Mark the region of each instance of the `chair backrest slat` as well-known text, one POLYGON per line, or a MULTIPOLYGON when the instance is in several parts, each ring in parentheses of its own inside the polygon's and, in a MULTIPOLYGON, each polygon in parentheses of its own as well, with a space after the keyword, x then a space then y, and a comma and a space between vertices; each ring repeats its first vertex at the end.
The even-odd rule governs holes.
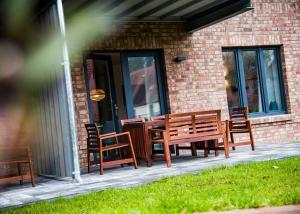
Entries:
POLYGON ((88 148, 95 147, 99 147, 99 140, 100 142, 99 135, 99 131, 96 125, 96 124, 92 123, 94 124, 85 124, 85 126, 87 133, 87 144, 88 148))
POLYGON ((233 107, 229 113, 230 117, 230 120, 244 120, 248 119, 248 107, 234 107, 234 109, 233 107))

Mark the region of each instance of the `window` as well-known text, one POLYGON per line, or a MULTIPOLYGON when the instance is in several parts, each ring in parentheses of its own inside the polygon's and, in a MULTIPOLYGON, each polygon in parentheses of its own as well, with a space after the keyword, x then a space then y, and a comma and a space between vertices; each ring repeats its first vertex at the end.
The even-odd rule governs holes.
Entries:
POLYGON ((160 52, 156 51, 131 51, 122 53, 125 94, 127 108, 128 118, 134 118, 141 117, 150 119, 151 116, 165 115, 166 111, 166 106, 164 90, 163 79, 161 64, 161 57, 160 52))
POLYGON ((248 106, 249 112, 252 116, 259 115, 285 113, 284 93, 280 61, 279 49, 275 47, 269 47, 267 48, 239 48, 223 49, 223 53, 224 73, 228 104, 229 109, 236 106, 248 106))

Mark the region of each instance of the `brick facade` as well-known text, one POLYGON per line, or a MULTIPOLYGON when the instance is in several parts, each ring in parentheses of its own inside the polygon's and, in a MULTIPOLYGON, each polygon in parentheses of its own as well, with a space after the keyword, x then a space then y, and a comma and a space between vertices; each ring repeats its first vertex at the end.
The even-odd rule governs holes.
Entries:
MULTIPOLYGON (((255 0, 251 2, 255 9, 194 33, 186 33, 182 25, 173 23, 132 23, 114 27, 118 30, 107 38, 100 41, 96 41, 86 50, 128 50, 161 49, 164 54, 164 60, 167 94, 169 109, 171 113, 214 109, 222 109, 223 118, 228 118, 227 100, 223 70, 222 47, 237 47, 271 45, 281 45, 282 66, 288 114, 276 116, 253 119, 254 135, 256 142, 281 142, 299 140, 300 136, 300 48, 300 0, 255 0), (174 57, 180 54, 186 55, 189 59, 178 64, 173 61, 174 57)), ((89 121, 88 115, 86 91, 84 79, 82 53, 78 53, 72 56, 72 68, 74 95, 77 121, 78 141, 82 168, 86 166, 86 136, 84 124, 89 121)), ((92 63, 87 63, 87 67, 92 67, 92 63)))

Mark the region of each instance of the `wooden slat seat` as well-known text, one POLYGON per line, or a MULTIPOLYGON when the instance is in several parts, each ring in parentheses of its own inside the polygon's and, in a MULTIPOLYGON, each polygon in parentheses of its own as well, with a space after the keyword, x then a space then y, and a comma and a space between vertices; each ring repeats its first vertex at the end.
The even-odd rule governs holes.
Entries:
POLYGON ((131 139, 129 132, 125 132, 119 133, 114 132, 101 135, 99 130, 96 124, 85 124, 86 129, 88 137, 87 138, 87 142, 88 164, 88 172, 90 172, 90 167, 98 162, 94 161, 91 161, 90 156, 91 153, 95 154, 99 154, 100 160, 99 159, 100 169, 100 175, 104 174, 104 167, 116 165, 121 165, 129 163, 133 163, 134 167, 137 168, 136 158, 131 139), (104 161, 104 152, 112 151, 115 150, 119 157, 119 159, 115 160, 110 160, 104 161), (109 144, 105 144, 104 141, 108 139, 115 141, 109 144), (126 153, 125 149, 129 150, 126 153), (126 157, 126 155, 129 156, 131 157, 126 157))
POLYGON ((149 132, 151 136, 157 136, 157 133, 163 134, 161 139, 152 138, 152 143, 155 144, 156 143, 163 144, 164 150, 164 154, 168 167, 172 166, 171 165, 171 160, 170 156, 169 145, 178 145, 182 144, 191 143, 191 147, 194 147, 196 142, 223 139, 223 147, 217 147, 212 149, 225 149, 225 156, 228 157, 228 151, 226 133, 222 126, 221 121, 221 110, 212 110, 214 111, 195 112, 175 114, 170 114, 166 115, 165 120, 165 129, 150 129, 149 132))

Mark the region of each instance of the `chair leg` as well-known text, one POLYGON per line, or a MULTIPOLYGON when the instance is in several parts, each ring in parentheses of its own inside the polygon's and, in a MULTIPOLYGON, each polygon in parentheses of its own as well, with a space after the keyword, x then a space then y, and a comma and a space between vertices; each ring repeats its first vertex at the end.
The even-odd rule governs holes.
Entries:
MULTIPOLYGON (((136 169, 138 169, 138 167, 136 159, 134 153, 132 153, 133 155, 133 159, 134 163, 133 161, 134 167, 136 169)), ((131 151, 133 151, 133 148, 131 148, 131 151)))
POLYGON ((218 147, 218 140, 214 140, 215 153, 215 157, 219 156, 219 150, 215 149, 218 147))
POLYGON ((196 145, 196 143, 191 143, 191 150, 192 156, 197 156, 196 145))
POLYGON ((134 148, 133 147, 131 137, 129 133, 128 136, 128 137, 130 145, 130 150, 132 155, 134 167, 136 170, 138 168, 136 159, 135 154, 134 148))
POLYGON ((179 150, 179 149, 178 145, 175 145, 175 150, 176 156, 179 156, 180 155, 179 150))
POLYGON ((88 173, 90 173, 90 154, 89 150, 87 154, 88 168, 88 173))
POLYGON ((99 160, 100 163, 100 175, 103 175, 104 173, 103 158, 102 150, 100 148, 101 152, 100 150, 99 154, 100 162, 99 160))
MULTIPOLYGON (((118 149, 118 155, 121 160, 123 159, 122 149, 118 149)), ((124 167, 124 164, 121 164, 121 167, 124 167)))
POLYGON ((211 144, 211 141, 208 141, 208 148, 207 153, 209 156, 210 152, 210 148, 209 148, 211 144))
POLYGON ((255 148, 253 136, 251 128, 250 129, 249 131, 251 143, 252 151, 255 151, 255 148))
POLYGON ((164 131, 163 133, 163 137, 164 141, 163 144, 164 154, 167 165, 167 167, 171 167, 172 162, 171 161, 170 152, 169 148, 168 137, 164 131))
POLYGON ((224 149, 225 157, 228 158, 229 158, 229 147, 227 138, 224 134, 223 139, 224 145, 224 149))
MULTIPOLYGON (((233 133, 230 133, 231 144, 232 143, 234 143, 234 140, 233 133)), ((235 147, 232 147, 233 150, 235 150, 235 147)))
MULTIPOLYGON (((20 163, 17 163, 18 173, 20 177, 21 175, 21 168, 20 163)), ((20 180, 20 185, 24 184, 23 183, 23 180, 20 180)))
POLYGON ((208 142, 206 141, 204 141, 204 157, 208 157, 208 142))
POLYGON ((32 161, 30 159, 29 166, 31 178, 32 187, 35 187, 35 179, 33 165, 32 161))
POLYGON ((170 152, 168 143, 164 142, 163 145, 164 150, 164 154, 167 165, 167 167, 171 167, 171 163, 170 152))

